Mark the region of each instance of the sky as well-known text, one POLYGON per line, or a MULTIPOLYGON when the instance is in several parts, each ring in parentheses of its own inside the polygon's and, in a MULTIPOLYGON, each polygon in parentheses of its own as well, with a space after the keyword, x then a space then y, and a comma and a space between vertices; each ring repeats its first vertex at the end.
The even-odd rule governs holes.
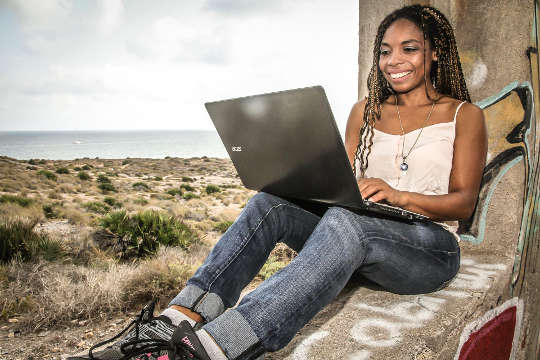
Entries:
POLYGON ((321 84, 325 89, 339 128, 343 131, 351 107, 357 98, 358 77, 358 0, 180 0, 147 1, 143 0, 0 0, 0 131, 21 130, 85 130, 214 129, 204 106, 205 102, 321 84))

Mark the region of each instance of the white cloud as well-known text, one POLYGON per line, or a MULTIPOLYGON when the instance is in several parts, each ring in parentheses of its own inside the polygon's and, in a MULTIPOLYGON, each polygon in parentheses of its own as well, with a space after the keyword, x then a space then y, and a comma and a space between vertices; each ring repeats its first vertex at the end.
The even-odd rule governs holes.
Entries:
POLYGON ((8 5, 15 9, 21 17, 22 22, 25 27, 30 30, 50 30, 57 26, 58 23, 62 23, 69 15, 71 11, 71 2, 67 0, 41 0, 37 1, 17 0, 6 0, 7 5, 8 5))
POLYGON ((101 14, 98 21, 98 28, 101 33, 106 34, 110 34, 119 27, 123 20, 124 10, 124 5, 122 0, 99 0, 99 5, 101 10, 101 14))

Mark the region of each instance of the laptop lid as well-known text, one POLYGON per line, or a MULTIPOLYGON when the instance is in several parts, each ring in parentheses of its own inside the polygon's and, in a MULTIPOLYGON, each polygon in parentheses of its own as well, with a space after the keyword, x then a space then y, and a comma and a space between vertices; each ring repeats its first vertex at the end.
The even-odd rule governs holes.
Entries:
POLYGON ((362 199, 324 90, 321 86, 310 87, 206 103, 206 108, 215 126, 244 185, 250 189, 267 192, 282 197, 360 208, 362 204, 362 199))

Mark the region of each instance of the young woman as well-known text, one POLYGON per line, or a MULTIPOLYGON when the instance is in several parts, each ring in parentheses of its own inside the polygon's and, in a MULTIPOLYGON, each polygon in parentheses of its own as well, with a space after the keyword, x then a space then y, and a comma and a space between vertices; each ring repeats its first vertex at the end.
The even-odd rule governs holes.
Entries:
POLYGON ((320 217, 282 199, 260 192, 252 198, 237 220, 222 237, 203 264, 161 316, 153 317, 151 306, 145 308, 126 335, 108 348, 70 359, 220 359, 255 359, 284 347, 303 326, 338 295, 353 273, 357 272, 392 292, 402 294, 428 293, 444 287, 457 273, 460 260, 455 221, 468 218, 474 210, 486 157, 487 139, 482 111, 471 103, 462 72, 452 28, 443 14, 431 7, 415 5, 396 10, 380 24, 375 42, 373 66, 368 79, 369 97, 354 105, 348 120, 345 143, 349 158, 357 176, 359 189, 364 197, 376 202, 384 202, 426 215, 434 221, 426 222, 404 222, 393 219, 353 213, 343 208, 333 207, 320 217), (242 290, 259 271, 277 242, 284 242, 298 252, 298 256, 286 267, 264 282, 235 306, 242 290))

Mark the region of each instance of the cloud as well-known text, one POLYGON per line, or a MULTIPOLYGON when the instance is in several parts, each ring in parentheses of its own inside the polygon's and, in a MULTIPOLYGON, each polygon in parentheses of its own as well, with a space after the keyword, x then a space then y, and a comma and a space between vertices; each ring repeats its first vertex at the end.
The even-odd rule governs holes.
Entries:
POLYGON ((99 5, 101 9, 101 15, 98 21, 98 28, 101 33, 108 34, 112 33, 122 23, 124 11, 124 4, 122 0, 100 0, 99 5))
POLYGON ((282 5, 282 0, 266 1, 240 0, 207 0, 204 4, 203 9, 226 15, 240 15, 264 12, 270 10, 275 11, 280 9, 282 5))
POLYGON ((198 19, 195 21, 183 20, 167 16, 156 19, 152 24, 137 35, 130 38, 127 42, 127 50, 143 59, 155 58, 162 61, 177 62, 183 63, 188 62, 200 62, 212 64, 224 64, 228 62, 229 56, 230 41, 227 28, 198 19))
POLYGON ((22 21, 23 26, 28 30, 35 31, 49 30, 55 28, 58 24, 63 22, 69 15, 71 11, 71 2, 64 0, 41 0, 37 1, 15 0, 6 0, 5 4, 14 9, 19 15, 22 21))

